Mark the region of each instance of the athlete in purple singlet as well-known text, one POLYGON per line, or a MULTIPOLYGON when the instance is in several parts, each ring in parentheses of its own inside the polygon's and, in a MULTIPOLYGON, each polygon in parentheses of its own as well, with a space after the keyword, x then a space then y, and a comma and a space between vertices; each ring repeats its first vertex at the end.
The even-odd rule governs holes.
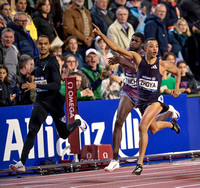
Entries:
MULTIPOLYGON (((136 68, 135 64, 131 60, 125 59, 122 57, 116 56, 112 59, 111 59, 109 63, 118 63, 121 65, 124 72, 125 77, 123 81, 123 85, 122 90, 120 94, 120 100, 117 111, 117 117, 115 122, 115 126, 113 134, 113 160, 111 160, 110 164, 106 167, 105 168, 106 171, 112 172, 114 169, 119 168, 118 154, 121 141, 122 137, 122 127, 124 122, 128 115, 135 106, 136 108, 137 96, 137 91, 136 68)), ((142 56, 144 55, 144 50, 143 52, 142 48, 144 44, 144 35, 141 33, 134 33, 132 37, 129 47, 128 51, 134 51, 138 53, 142 56)))

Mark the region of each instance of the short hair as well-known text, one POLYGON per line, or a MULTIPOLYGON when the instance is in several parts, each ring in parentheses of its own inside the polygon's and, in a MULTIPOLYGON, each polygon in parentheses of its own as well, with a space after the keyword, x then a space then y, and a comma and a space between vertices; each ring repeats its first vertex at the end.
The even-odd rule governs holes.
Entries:
POLYGON ((128 15, 129 15, 129 13, 128 9, 123 6, 119 6, 121 7, 118 7, 116 11, 116 16, 118 14, 119 10, 124 9, 126 10, 128 15))
POLYGON ((47 38, 50 44, 50 41, 49 36, 42 34, 38 36, 37 43, 39 39, 42 38, 47 38))
POLYGON ((132 37, 135 36, 140 38, 143 44, 145 42, 145 38, 144 34, 143 34, 140 32, 135 32, 132 36, 132 37))
POLYGON ((183 60, 177 62, 177 66, 178 68, 181 63, 182 63, 186 65, 187 67, 187 62, 183 60))
POLYGON ((151 37, 145 40, 145 46, 148 42, 149 41, 158 41, 154 38, 151 37))
POLYGON ((14 16, 14 21, 17 21, 20 14, 21 15, 25 15, 27 17, 26 13, 24 12, 17 12, 14 16))
POLYGON ((22 69, 24 66, 25 68, 25 66, 28 62, 28 61, 32 59, 31 56, 27 55, 28 54, 24 54, 19 57, 19 61, 18 66, 19 64, 19 69, 22 69))
MULTIPOLYGON (((36 10, 41 10, 41 7, 46 4, 46 0, 37 0, 35 7, 36 10)), ((52 3, 51 0, 48 0, 51 6, 52 3)))
POLYGON ((1 37, 7 32, 12 32, 14 36, 15 33, 13 29, 9 28, 7 28, 3 29, 3 31, 1 33, 1 37))
POLYGON ((62 53, 62 47, 60 45, 56 45, 50 48, 50 53, 52 54, 54 52, 61 51, 62 53))

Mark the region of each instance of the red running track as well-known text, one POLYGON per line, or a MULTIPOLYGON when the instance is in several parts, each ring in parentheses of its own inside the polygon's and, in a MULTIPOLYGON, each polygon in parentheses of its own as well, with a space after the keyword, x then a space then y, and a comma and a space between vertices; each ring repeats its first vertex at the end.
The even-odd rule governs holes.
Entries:
POLYGON ((73 188, 131 188, 133 187, 140 188, 195 188, 200 187, 200 160, 190 161, 185 161, 169 163, 164 163, 149 165, 145 165, 143 169, 143 173, 139 176, 133 175, 131 173, 134 168, 134 166, 123 167, 112 172, 113 173, 106 172, 103 170, 96 170, 80 172, 68 173, 52 175, 42 176, 33 176, 18 178, 13 178, 0 179, 0 187, 7 188, 17 188, 21 187, 26 188, 39 188, 37 187, 47 188, 45 187, 51 188, 55 187, 58 188, 62 187, 73 188))

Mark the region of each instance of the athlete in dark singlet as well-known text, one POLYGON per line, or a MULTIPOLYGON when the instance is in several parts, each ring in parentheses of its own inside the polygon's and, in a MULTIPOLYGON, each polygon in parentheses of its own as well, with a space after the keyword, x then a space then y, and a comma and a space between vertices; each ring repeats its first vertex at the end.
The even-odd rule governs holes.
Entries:
MULTIPOLYGON (((113 134, 113 159, 108 166, 104 168, 107 171, 112 172, 114 169, 119 168, 119 164, 118 157, 119 149, 122 138, 122 127, 124 122, 128 115, 135 106, 136 108, 137 98, 137 89, 136 72, 136 68, 134 64, 131 60, 125 59, 123 57, 115 56, 114 58, 109 61, 113 61, 113 65, 115 63, 119 63, 123 68, 125 77, 123 81, 123 85, 122 90, 120 94, 120 99, 117 111, 117 115, 115 123, 115 126, 113 134)), ((131 51, 135 51, 140 54, 144 56, 144 50, 142 50, 142 48, 144 44, 144 35, 141 33, 134 33, 130 42, 129 49, 127 50, 131 51)))
POLYGON ((37 46, 39 53, 39 57, 34 58, 35 66, 34 74, 35 76, 35 82, 31 83, 28 82, 22 85, 22 89, 26 89, 27 92, 32 89, 36 89, 37 93, 37 97, 33 107, 29 124, 29 129, 28 134, 24 143, 24 144, 21 156, 20 161, 15 164, 11 164, 9 167, 11 171, 25 171, 25 164, 28 157, 30 151, 34 145, 34 141, 36 136, 40 129, 42 124, 50 113, 55 123, 56 128, 61 138, 67 139, 70 134, 75 130, 75 128, 79 126, 83 131, 88 127, 86 123, 77 113, 75 116, 75 121, 67 125, 66 126, 66 121, 64 109, 64 99, 59 91, 61 86, 61 78, 59 70, 59 65, 55 56, 52 56, 49 52, 50 47, 50 43, 48 37, 44 35, 40 35, 37 42, 37 46))
POLYGON ((156 118, 159 113, 166 110, 169 108, 165 109, 165 105, 161 102, 158 99, 160 91, 160 80, 165 71, 171 72, 171 73, 176 75, 176 84, 175 88, 172 92, 171 96, 178 97, 179 95, 179 88, 181 75, 180 72, 176 66, 166 61, 159 60, 157 59, 158 51, 158 42, 154 39, 147 39, 144 48, 146 52, 145 57, 142 59, 138 53, 132 51, 128 51, 122 48, 112 41, 105 36, 96 25, 93 24, 95 28, 93 32, 101 37, 113 51, 115 51, 127 59, 134 61, 138 69, 138 77, 137 75, 138 89, 139 107, 143 115, 139 127, 140 136, 139 147, 139 158, 136 167, 131 174, 140 175, 142 171, 144 157, 148 142, 148 129, 153 134, 157 133, 156 132, 165 128, 170 128, 177 133, 181 132, 180 131, 180 127, 176 124, 176 119, 172 118, 171 122, 163 121, 156 121, 156 118), (153 75, 150 73, 157 69, 157 74, 153 75))

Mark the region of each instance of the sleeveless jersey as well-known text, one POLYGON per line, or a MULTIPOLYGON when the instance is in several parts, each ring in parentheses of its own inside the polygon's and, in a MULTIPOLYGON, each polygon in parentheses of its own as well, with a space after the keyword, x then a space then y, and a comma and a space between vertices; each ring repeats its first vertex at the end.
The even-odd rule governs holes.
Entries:
POLYGON ((159 71, 159 59, 157 58, 154 64, 149 65, 146 61, 144 56, 138 68, 137 74, 138 92, 138 97, 140 100, 147 101, 151 101, 157 99, 160 95, 160 87, 162 79, 162 76, 159 71))

